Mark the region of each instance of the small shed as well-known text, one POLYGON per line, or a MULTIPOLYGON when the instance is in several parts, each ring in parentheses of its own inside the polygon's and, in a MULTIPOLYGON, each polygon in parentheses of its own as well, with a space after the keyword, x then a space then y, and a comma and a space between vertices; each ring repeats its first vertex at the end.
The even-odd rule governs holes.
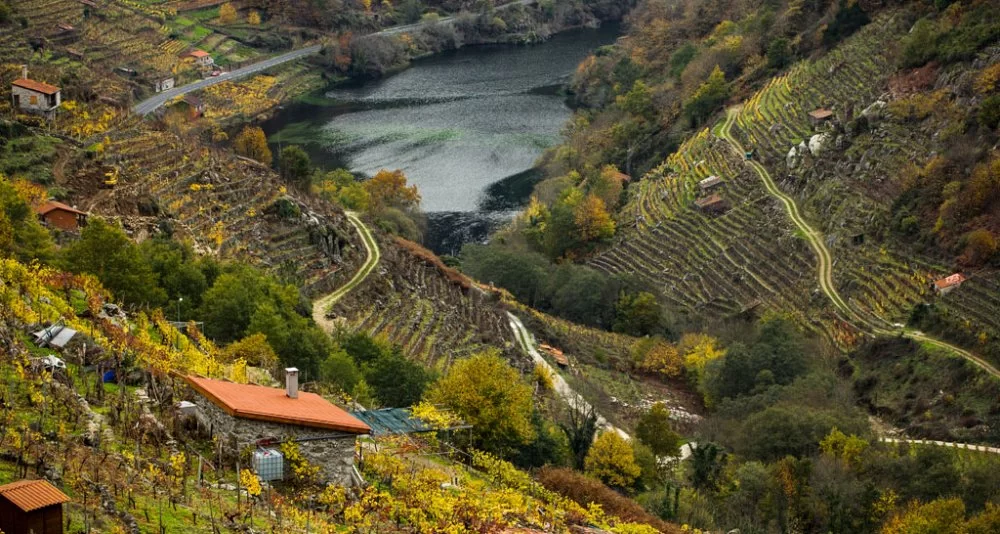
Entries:
POLYGON ((832 118, 834 114, 832 110, 824 108, 819 108, 808 113, 810 120, 813 125, 817 125, 828 120, 832 118))
POLYGON ((935 281, 931 286, 938 295, 944 295, 959 287, 966 279, 961 273, 955 273, 944 278, 935 281))
POLYGON ((0 487, 0 531, 12 534, 28 533, 41 534, 61 534, 63 530, 63 504, 70 501, 69 497, 45 480, 20 480, 0 487))
POLYGON ((189 107, 193 117, 198 117, 202 116, 207 108, 203 100, 193 95, 186 95, 183 100, 189 107))
POLYGON ((696 207, 705 212, 716 212, 716 213, 724 211, 727 207, 725 202, 719 194, 713 194, 707 197, 697 199, 694 203, 696 207))
POLYGON ((86 224, 87 213, 60 202, 54 201, 48 201, 36 208, 36 211, 42 221, 50 225, 63 230, 74 231, 86 224))
POLYGON ((717 176, 713 175, 704 179, 699 182, 699 186, 703 192, 709 191, 723 184, 723 180, 717 176))

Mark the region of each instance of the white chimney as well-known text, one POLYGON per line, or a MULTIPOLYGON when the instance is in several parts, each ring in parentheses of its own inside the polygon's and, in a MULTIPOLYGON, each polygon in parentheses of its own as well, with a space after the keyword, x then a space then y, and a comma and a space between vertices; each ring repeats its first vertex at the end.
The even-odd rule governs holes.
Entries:
POLYGON ((22 66, 22 79, 28 79, 28 67, 25 63, 22 66))
POLYGON ((286 376, 286 394, 289 398, 296 399, 298 396, 298 369, 293 367, 285 368, 286 376))

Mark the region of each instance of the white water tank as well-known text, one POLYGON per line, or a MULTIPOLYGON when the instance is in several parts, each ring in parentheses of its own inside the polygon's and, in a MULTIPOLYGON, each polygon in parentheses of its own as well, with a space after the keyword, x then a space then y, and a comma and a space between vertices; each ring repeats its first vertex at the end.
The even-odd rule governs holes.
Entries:
POLYGON ((253 470, 260 480, 265 481, 283 480, 283 471, 284 461, 283 456, 278 450, 262 448, 257 450, 253 453, 253 458, 252 462, 253 470))

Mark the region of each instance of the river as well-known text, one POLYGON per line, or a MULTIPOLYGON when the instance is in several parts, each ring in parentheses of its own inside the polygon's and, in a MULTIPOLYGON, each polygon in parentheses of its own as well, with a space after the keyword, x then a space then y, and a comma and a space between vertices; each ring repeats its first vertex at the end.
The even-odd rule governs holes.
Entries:
POLYGON ((532 166, 543 150, 559 141, 559 134, 571 113, 560 91, 580 62, 597 47, 614 42, 619 33, 618 24, 605 24, 601 28, 566 31, 537 46, 469 47, 420 60, 396 75, 367 83, 337 87, 325 93, 323 98, 290 105, 263 125, 273 149, 296 143, 309 153, 314 163, 325 169, 346 168, 356 175, 370 176, 382 169, 402 169, 421 194, 421 207, 429 219, 424 244, 440 254, 456 254, 464 242, 485 240, 491 230, 508 221, 527 200, 539 174, 532 166))

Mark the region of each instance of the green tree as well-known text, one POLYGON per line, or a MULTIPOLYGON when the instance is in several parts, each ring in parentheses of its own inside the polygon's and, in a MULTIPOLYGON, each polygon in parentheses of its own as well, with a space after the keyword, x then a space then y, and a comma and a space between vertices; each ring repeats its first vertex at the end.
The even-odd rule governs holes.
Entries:
POLYGON ((641 473, 641 468, 636 462, 631 444, 624 438, 611 430, 600 434, 590 448, 584 462, 585 472, 612 487, 620 489, 630 488, 641 473))
POLYGON ((706 80, 684 104, 684 111, 693 124, 701 123, 714 113, 717 108, 725 102, 729 95, 729 91, 724 74, 718 64, 706 80))
POLYGON ((166 301, 166 293, 157 283, 155 274, 140 252, 139 247, 131 241, 120 226, 108 222, 101 218, 92 217, 81 233, 80 239, 63 249, 62 260, 67 270, 74 272, 84 272, 92 274, 119 299, 131 306, 160 306, 166 301))
POLYGON ((336 385, 342 392, 353 394, 359 382, 363 380, 362 374, 354 360, 346 351, 338 347, 328 355, 326 359, 320 364, 320 378, 325 382, 336 385))
POLYGON ((238 154, 258 161, 266 165, 271 165, 273 157, 271 151, 267 144, 267 140, 263 131, 260 127, 252 126, 245 126, 238 135, 234 143, 234 148, 238 154))
POLYGON ((394 347, 390 352, 384 353, 373 362, 362 367, 365 381, 371 388, 375 397, 382 406, 393 407, 408 407, 418 403, 432 377, 424 366, 405 358, 398 347, 394 347))
POLYGON ((671 429, 670 414, 669 410, 663 403, 657 402, 649 410, 641 415, 636 426, 636 436, 638 440, 649 447, 657 456, 666 457, 673 457, 678 455, 681 437, 671 429))
POLYGON ((792 57, 790 42, 786 37, 777 37, 769 43, 766 56, 769 67, 777 69, 783 68, 791 61, 792 57))
POLYGON ((307 153, 301 148, 297 146, 289 146, 282 149, 279 158, 279 169, 281 177, 288 183, 301 188, 306 189, 309 187, 311 179, 311 162, 307 153))
POLYGON ((620 297, 616 306, 616 315, 613 328, 615 332, 620 332, 635 336, 641 336, 653 334, 659 329, 662 319, 662 310, 655 296, 648 292, 640 292, 636 294, 623 292, 620 297))
POLYGON ((159 284, 166 292, 167 299, 171 302, 171 312, 174 305, 178 305, 182 318, 192 317, 195 309, 200 306, 203 293, 208 289, 212 277, 217 267, 214 260, 208 257, 198 258, 190 246, 168 238, 158 237, 143 241, 138 247, 145 261, 153 271, 159 284))
POLYGON ((695 488, 700 490, 717 491, 724 468, 728 460, 728 456, 718 444, 710 443, 699 443, 691 449, 691 461, 692 465, 691 482, 695 488))
POLYGON ((986 98, 981 102, 978 115, 978 120, 981 125, 989 129, 995 129, 1000 123, 1000 94, 994 94, 986 98))
POLYGON ((29 263, 33 260, 48 262, 54 258, 54 248, 51 236, 47 230, 39 223, 31 206, 14 185, 0 174, 0 256, 10 256, 24 263, 29 263))
POLYGON ((532 411, 532 390, 495 350, 489 350, 454 363, 447 373, 427 391, 426 400, 431 403, 445 406, 471 426, 472 446, 485 451, 506 455, 535 439, 535 431, 529 418, 532 411))

